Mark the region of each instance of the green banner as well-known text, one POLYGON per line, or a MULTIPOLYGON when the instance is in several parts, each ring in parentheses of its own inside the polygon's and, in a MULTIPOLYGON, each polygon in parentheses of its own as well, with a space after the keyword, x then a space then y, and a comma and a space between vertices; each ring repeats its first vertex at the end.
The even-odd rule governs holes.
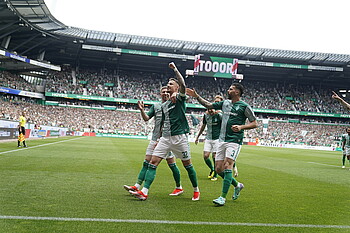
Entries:
POLYGON ((224 78, 232 78, 232 68, 234 59, 232 58, 215 57, 211 56, 209 57, 205 56, 201 56, 199 61, 199 65, 195 67, 194 72, 196 75, 203 76, 213 77, 224 78))

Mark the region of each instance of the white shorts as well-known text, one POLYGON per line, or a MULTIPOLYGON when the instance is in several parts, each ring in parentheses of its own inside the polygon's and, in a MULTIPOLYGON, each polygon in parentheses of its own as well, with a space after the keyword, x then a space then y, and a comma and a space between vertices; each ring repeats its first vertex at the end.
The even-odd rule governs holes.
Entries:
MULTIPOLYGON (((158 142, 156 141, 151 140, 149 143, 149 144, 146 150, 146 155, 153 155, 155 147, 156 147, 158 142)), ((170 152, 169 152, 166 158, 172 158, 175 156, 170 152)))
POLYGON ((218 148, 219 139, 215 140, 207 140, 206 138, 204 145, 204 151, 207 152, 216 153, 218 148))
POLYGON ((177 157, 175 158, 179 158, 184 161, 191 159, 190 151, 190 147, 188 141, 187 135, 186 134, 182 134, 180 135, 161 137, 159 142, 154 150, 153 155, 154 156, 160 157, 164 159, 168 158, 167 155, 169 152, 173 152, 173 154, 177 157))
POLYGON ((343 155, 350 156, 350 147, 345 146, 345 150, 343 150, 343 155))
POLYGON ((219 142, 218 149, 215 159, 217 161, 223 160, 226 158, 232 159, 232 160, 236 161, 241 149, 241 145, 237 143, 229 142, 219 142))

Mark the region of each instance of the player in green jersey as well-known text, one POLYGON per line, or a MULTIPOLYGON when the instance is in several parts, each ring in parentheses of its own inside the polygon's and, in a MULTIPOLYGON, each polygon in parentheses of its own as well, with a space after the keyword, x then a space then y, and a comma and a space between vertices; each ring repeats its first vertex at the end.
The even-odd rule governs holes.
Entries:
MULTIPOLYGON (((219 141, 219 137, 221 126, 222 115, 221 111, 216 111, 212 109, 208 109, 203 116, 203 120, 202 125, 195 140, 195 144, 197 145, 199 141, 199 138, 205 129, 207 127, 207 132, 204 144, 203 155, 204 160, 206 164, 210 170, 208 177, 210 179, 213 181, 217 181, 217 174, 215 171, 215 157, 219 141), (210 158, 210 154, 212 154, 213 164, 210 159, 210 158)), ((214 97, 214 102, 219 102, 223 100, 223 96, 218 95, 214 97)))
POLYGON ((240 191, 244 188, 243 184, 238 182, 232 175, 233 166, 239 154, 243 142, 244 130, 252 129, 257 127, 257 122, 254 113, 249 105, 240 99, 244 91, 244 89, 242 85, 238 83, 233 83, 228 90, 228 99, 217 103, 211 103, 204 99, 193 89, 187 89, 186 93, 191 96, 197 99, 199 103, 208 109, 218 109, 222 110, 223 114, 221 129, 220 133, 218 150, 215 161, 216 161, 216 171, 223 179, 222 193, 221 196, 213 201, 214 204, 221 206, 225 204, 227 194, 231 184, 235 187, 234 190, 233 200, 236 200, 240 196, 240 191), (249 123, 245 124, 248 118, 249 123))
MULTIPOLYGON (((140 109, 141 115, 144 121, 149 121, 154 116, 154 126, 151 139, 149 144, 146 150, 146 154, 144 162, 142 167, 139 173, 137 181, 134 186, 124 185, 124 189, 128 191, 132 190, 133 191, 139 191, 140 188, 145 179, 145 175, 148 169, 149 163, 155 148, 159 140, 161 132, 162 110, 161 104, 166 102, 169 98, 169 94, 166 85, 160 89, 161 103, 156 103, 151 106, 150 110, 146 113, 144 110, 144 105, 143 101, 138 101, 138 108, 140 109)), ((168 195, 180 195, 182 188, 180 181, 180 172, 178 168, 173 154, 169 153, 166 159, 169 167, 172 171, 176 186, 175 190, 168 195)))
POLYGON ((346 134, 343 134, 342 137, 342 145, 343 155, 342 164, 343 164, 342 168, 345 168, 345 163, 346 157, 348 160, 350 165, 350 128, 347 128, 346 130, 346 134))
MULTIPOLYGON (((132 195, 141 200, 146 200, 148 197, 148 192, 151 185, 155 178, 157 168, 161 161, 166 158, 167 154, 171 151, 175 154, 176 157, 181 159, 191 181, 194 191, 192 198, 193 202, 199 200, 200 196, 197 179, 196 172, 192 164, 191 159, 190 149, 187 136, 189 129, 188 123, 185 115, 186 105, 186 93, 185 95, 186 88, 184 78, 178 70, 174 63, 170 63, 169 66, 174 72, 176 76, 176 79, 171 78, 168 82, 167 86, 170 96, 170 100, 166 101, 162 106, 163 118, 162 135, 153 153, 145 178, 145 184, 141 191, 129 191, 132 195)), ((183 192, 182 188, 180 191, 183 192)))

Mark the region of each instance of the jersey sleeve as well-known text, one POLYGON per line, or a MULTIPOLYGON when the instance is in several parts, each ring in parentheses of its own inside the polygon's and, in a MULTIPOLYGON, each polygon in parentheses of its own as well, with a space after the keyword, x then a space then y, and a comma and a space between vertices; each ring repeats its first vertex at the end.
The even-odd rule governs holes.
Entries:
POLYGON ((245 110, 245 115, 248 119, 250 122, 255 121, 256 119, 256 117, 251 107, 248 105, 245 110))
POLYGON ((147 113, 147 115, 150 117, 148 118, 152 118, 155 114, 154 105, 152 105, 150 109, 147 113))
POLYGON ((218 102, 212 103, 213 108, 219 110, 217 109, 222 109, 222 108, 224 101, 222 101, 218 102))

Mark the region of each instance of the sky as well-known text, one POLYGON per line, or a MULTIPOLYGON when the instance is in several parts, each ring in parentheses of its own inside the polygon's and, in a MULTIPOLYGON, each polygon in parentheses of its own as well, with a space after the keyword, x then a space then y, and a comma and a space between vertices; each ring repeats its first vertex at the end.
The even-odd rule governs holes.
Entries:
POLYGON ((174 1, 162 0, 100 0, 96 1, 86 0, 45 0, 48 7, 54 17, 68 26, 76 27, 93 30, 144 36, 200 42, 275 49, 344 54, 350 54, 350 0, 344 0, 239 0, 178 0, 174 1))

